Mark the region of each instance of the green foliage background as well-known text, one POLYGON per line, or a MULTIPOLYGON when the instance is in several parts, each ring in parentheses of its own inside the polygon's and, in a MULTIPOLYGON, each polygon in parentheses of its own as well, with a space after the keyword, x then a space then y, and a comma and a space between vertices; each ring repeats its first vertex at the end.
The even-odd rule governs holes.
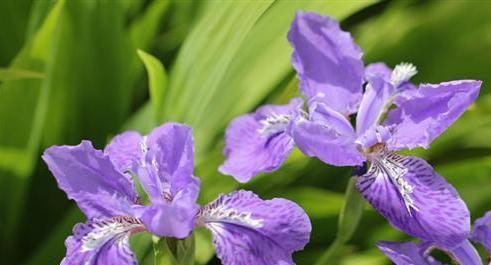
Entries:
MULTIPOLYGON (((242 187, 231 178, 217 173, 217 166, 222 163, 223 134, 228 122, 235 116, 249 112, 265 102, 281 103, 298 94, 298 86, 290 61, 291 50, 285 36, 296 10, 308 10, 332 16, 342 21, 343 28, 352 32, 356 40, 364 50, 366 63, 382 60, 392 66, 404 60, 418 65, 417 82, 436 82, 468 78, 484 80, 481 96, 467 113, 428 149, 411 152, 429 160, 457 189, 468 204, 474 218, 481 216, 491 205, 491 97, 488 86, 491 80, 491 3, 484 1, 351 1, 251 0, 247 1, 157 0, 19 0, 0 2, 0 245, 2 264, 58 264, 65 253, 64 240, 76 222, 83 221, 82 215, 59 189, 39 156, 46 147, 56 144, 77 144, 83 139, 91 139, 99 149, 114 135, 126 129, 148 132, 152 127, 167 121, 183 122, 193 127, 196 147, 197 174, 202 180, 201 203, 209 202, 219 194, 240 188, 253 190, 264 198, 280 196, 296 201, 307 211, 313 223, 312 240, 304 251, 294 255, 298 264, 314 264, 334 240, 337 232, 355 230, 351 239, 338 235, 336 251, 329 258, 329 264, 352 265, 389 264, 373 244, 379 240, 406 240, 406 236, 392 228, 366 204, 357 229, 356 205, 348 204, 339 229, 338 222, 351 169, 330 167, 295 151, 284 167, 277 172, 261 176, 242 187)), ((196 264, 219 264, 213 253, 209 233, 199 230, 195 235, 196 247, 196 264)), ((140 235, 131 240, 141 264, 153 264, 151 237, 140 235)))

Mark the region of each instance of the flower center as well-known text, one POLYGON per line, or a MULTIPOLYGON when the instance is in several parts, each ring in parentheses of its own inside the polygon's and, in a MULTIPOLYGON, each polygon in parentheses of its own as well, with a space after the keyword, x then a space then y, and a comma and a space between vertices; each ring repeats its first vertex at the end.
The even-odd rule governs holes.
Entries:
POLYGON ((417 69, 413 64, 404 62, 395 66, 394 70, 392 71, 391 78, 391 82, 396 88, 402 84, 403 83, 409 81, 410 78, 417 74, 417 69))
POLYGON ((266 119, 260 120, 261 128, 257 131, 262 135, 269 136, 277 133, 285 131, 291 119, 291 115, 279 114, 273 114, 269 116, 266 119))

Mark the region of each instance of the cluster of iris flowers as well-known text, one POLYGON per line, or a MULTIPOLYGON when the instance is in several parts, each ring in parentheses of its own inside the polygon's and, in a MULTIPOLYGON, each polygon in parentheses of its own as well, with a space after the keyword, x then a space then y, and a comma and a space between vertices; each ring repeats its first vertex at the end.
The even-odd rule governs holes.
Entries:
MULTIPOLYGON (((391 69, 383 63, 364 65, 361 51, 348 32, 342 31, 335 20, 312 13, 298 12, 287 37, 293 48, 292 63, 300 82, 300 89, 305 99, 294 98, 285 106, 268 105, 232 121, 225 133, 225 162, 218 170, 244 183, 259 174, 278 170, 295 145, 305 154, 335 166, 354 166, 356 172, 367 166, 366 172, 358 173, 356 185, 362 196, 394 227, 420 240, 406 243, 380 242, 376 246, 397 265, 442 264, 430 256, 431 250, 437 248, 447 252, 458 264, 483 264, 471 241, 481 243, 491 254, 491 212, 476 221, 472 232, 469 211, 455 189, 426 162, 420 158, 396 154, 401 149, 426 148, 469 107, 478 96, 482 82, 474 80, 462 80, 416 86, 409 81, 417 72, 416 67, 408 63, 402 63, 391 69)), ((89 221, 75 226, 73 233, 66 241, 67 253, 61 264, 138 264, 129 246, 129 237, 135 233, 148 232, 159 237, 186 238, 196 229, 203 227, 211 230, 217 255, 224 265, 270 265, 293 264, 292 253, 302 249, 309 242, 311 225, 307 214, 295 203, 284 199, 263 200, 251 192, 242 190, 219 196, 215 201, 201 207, 196 203, 201 183, 193 174, 194 147, 191 129, 183 124, 166 123, 145 137, 135 132, 126 132, 115 137, 103 151, 95 150, 87 140, 76 146, 55 146, 46 150, 43 157, 60 186, 84 213, 89 221), (135 185, 141 185, 146 195, 136 193, 135 185)))

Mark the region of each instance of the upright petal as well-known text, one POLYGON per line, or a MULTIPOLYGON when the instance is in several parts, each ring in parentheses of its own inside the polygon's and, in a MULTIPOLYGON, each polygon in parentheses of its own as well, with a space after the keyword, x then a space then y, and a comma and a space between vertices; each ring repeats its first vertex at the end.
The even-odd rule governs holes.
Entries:
POLYGON ((138 163, 142 158, 145 146, 144 147, 143 138, 138 132, 129 131, 118 135, 114 137, 110 143, 104 148, 104 153, 108 155, 115 166, 121 173, 125 173, 127 171, 132 169, 135 163, 138 163))
POLYGON ((430 165, 420 158, 399 156, 391 152, 373 160, 369 171, 358 179, 357 186, 361 193, 379 213, 385 217, 393 226, 415 237, 432 242, 441 247, 448 248, 456 245, 467 239, 470 231, 469 211, 453 187, 434 171, 430 165))
POLYGON ((122 215, 131 215, 131 206, 136 203, 138 197, 133 188, 133 184, 130 178, 122 174, 115 169, 109 157, 102 152, 93 148, 92 144, 88 141, 82 141, 81 145, 73 146, 54 146, 47 149, 42 156, 57 181, 59 186, 68 196, 68 198, 73 199, 89 219, 94 218, 112 217, 122 215))
POLYGON ((390 82, 392 73, 392 69, 382 62, 376 62, 378 63, 373 63, 366 66, 364 74, 365 80, 367 81, 371 78, 375 76, 379 76, 383 78, 386 82, 390 82))
POLYGON ((227 195, 222 195, 218 199, 202 208, 198 222, 211 230, 214 238, 214 243, 218 257, 224 265, 248 265, 252 264, 259 265, 281 265, 293 264, 292 253, 302 249, 308 243, 311 230, 311 225, 307 215, 299 206, 292 202, 284 199, 262 200, 256 195, 247 191, 238 191, 227 195))
POLYGON ((380 76, 377 75, 369 77, 365 92, 362 99, 356 119, 356 131, 358 135, 362 135, 369 129, 378 125, 383 115, 388 109, 391 104, 391 99, 396 91, 393 85, 380 76))
POLYGON ((195 225, 196 215, 199 210, 199 205, 196 203, 199 192, 199 184, 192 184, 171 198, 165 198, 159 201, 154 201, 152 205, 139 207, 135 210, 135 214, 142 222, 148 231, 161 237, 169 237, 184 238, 189 236, 195 225))
POLYGON ((294 146, 294 142, 288 134, 287 129, 291 121, 300 114, 303 102, 299 99, 292 99, 289 104, 280 106, 272 105, 267 105, 260 108, 253 114, 244 115, 233 120, 227 128, 225 138, 225 148, 224 152, 226 159, 219 169, 221 173, 233 176, 238 181, 243 183, 248 181, 253 177, 260 173, 275 171, 284 163, 294 146))
POLYGON ((68 237, 65 243, 67 250, 66 257, 62 260, 61 265, 78 265, 82 264, 87 265, 137 265, 136 259, 130 248, 129 241, 129 236, 134 233, 140 232, 145 229, 140 222, 136 219, 128 217, 118 217, 107 219, 91 221, 84 224, 79 224, 75 226, 72 236, 68 237))
POLYGON ((396 150, 406 148, 412 149, 418 147, 428 148, 429 144, 436 138, 460 116, 474 101, 477 98, 482 81, 466 80, 441 83, 436 85, 425 84, 414 90, 407 90, 402 93, 397 98, 395 102, 398 107, 390 112, 386 124, 393 127, 393 137, 388 143, 389 149, 396 150))
POLYGON ((314 97, 320 93, 327 96, 322 99, 325 104, 344 115, 355 113, 362 95, 363 73, 362 51, 354 42, 350 33, 341 30, 338 22, 331 18, 313 13, 298 12, 288 34, 288 38, 293 48, 292 63, 300 80, 300 89, 308 99, 314 97))
POLYGON ((474 224, 474 229, 471 236, 471 240, 480 244, 485 247, 491 257, 491 211, 489 211, 482 217, 476 220, 474 224))
POLYGON ((377 243, 377 247, 392 261, 397 265, 444 265, 437 261, 429 255, 428 250, 430 249, 431 245, 427 243, 419 243, 419 244, 411 242, 398 243, 381 241, 377 243))
POLYGON ((356 135, 348 120, 343 116, 322 103, 311 104, 310 112, 310 116, 309 120, 302 119, 298 119, 292 129, 292 135, 295 142, 299 149, 307 155, 312 157, 316 157, 328 164, 338 166, 348 166, 361 165, 364 160, 356 145, 356 135))

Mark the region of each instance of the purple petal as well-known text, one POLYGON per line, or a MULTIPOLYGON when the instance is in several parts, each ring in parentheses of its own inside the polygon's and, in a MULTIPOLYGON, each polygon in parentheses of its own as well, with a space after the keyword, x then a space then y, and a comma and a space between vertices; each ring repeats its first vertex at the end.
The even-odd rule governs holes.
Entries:
POLYGON ((359 178, 357 186, 361 193, 379 213, 385 217, 393 226, 413 236, 424 240, 433 242, 441 247, 449 247, 454 246, 467 238, 470 228, 469 212, 465 204, 461 199, 455 189, 433 170, 431 166, 421 159, 414 157, 405 157, 390 153, 374 159, 368 173, 359 178))
POLYGON ((226 159, 219 169, 221 173, 233 176, 238 181, 243 183, 248 181, 253 177, 260 173, 275 171, 284 163, 294 146, 294 142, 288 134, 287 129, 290 123, 296 116, 300 115, 301 108, 303 103, 301 99, 292 99, 289 104, 280 106, 271 105, 267 105, 260 108, 253 114, 244 115, 233 120, 228 127, 226 131, 224 152, 226 159))
POLYGON ((378 63, 373 63, 366 66, 364 76, 367 81, 371 78, 375 76, 378 76, 383 78, 386 82, 390 83, 392 71, 392 69, 382 62, 376 62, 378 63))
POLYGON ((311 230, 311 225, 307 215, 299 206, 292 202, 284 199, 261 200, 258 196, 251 192, 245 191, 237 191, 227 195, 223 195, 213 202, 205 206, 201 211, 199 217, 199 222, 212 231, 217 254, 224 265, 250 265, 293 264, 292 253, 302 249, 308 243, 311 230))
POLYGON ((377 247, 392 261, 397 265, 444 265, 437 261, 428 255, 429 245, 425 243, 421 244, 414 243, 412 242, 398 243, 381 241, 377 243, 377 247))
POLYGON ((365 160, 355 145, 356 136, 352 127, 347 119, 324 104, 320 103, 312 104, 310 111, 311 115, 310 120, 299 119, 293 127, 292 134, 294 140, 299 149, 307 155, 312 157, 316 157, 328 164, 338 166, 350 166, 361 165, 365 160))
POLYGON ((151 199, 159 201, 165 196, 173 197, 181 191, 185 189, 190 185, 199 185, 199 181, 193 176, 194 166, 194 150, 193 139, 191 129, 187 126, 175 123, 168 123, 153 130, 148 136, 145 141, 147 151, 145 154, 145 160, 144 165, 140 166, 137 171, 140 180, 145 190, 149 195, 151 199))
POLYGON ((298 12, 288 34, 288 38, 293 48, 292 63, 300 80, 300 86, 301 90, 309 100, 320 93, 326 95, 322 101, 333 109, 345 115, 355 113, 362 95, 363 73, 362 51, 353 41, 350 33, 341 30, 338 22, 329 17, 321 16, 314 13, 298 12))
POLYGON ((482 217, 476 220, 474 224, 474 229, 471 236, 471 240, 480 244, 485 247, 491 257, 491 211, 489 211, 482 217))
POLYGON ((137 265, 136 257, 130 249, 129 238, 131 234, 145 230, 139 221, 133 218, 125 217, 114 218, 88 222, 83 224, 79 224, 74 227, 73 235, 67 238, 65 242, 67 249, 66 257, 62 260, 61 265, 77 265, 81 264, 88 265, 137 265))
POLYGON ((188 236, 194 228, 196 216, 200 206, 196 203, 199 191, 199 184, 194 185, 189 185, 186 189, 182 190, 172 198, 167 198, 163 200, 153 202, 152 205, 139 207, 135 210, 135 214, 143 223, 148 231, 160 237, 169 237, 184 238, 188 236))
POLYGON ((87 218, 96 218, 111 217, 121 215, 131 215, 131 206, 136 203, 138 197, 133 188, 133 184, 130 178, 122 174, 115 169, 109 157, 102 152, 93 148, 92 144, 88 141, 82 141, 81 145, 73 146, 54 146, 47 149, 42 156, 57 181, 60 188, 65 191, 69 198, 75 200, 80 209, 84 212, 87 218))
POLYGON ((383 115, 387 110, 390 104, 390 99, 396 91, 392 84, 383 79, 383 77, 375 75, 370 77, 369 78, 365 93, 364 93, 356 119, 356 130, 358 135, 362 135, 369 129, 378 125, 383 115))
POLYGON ((413 90, 407 90, 398 97, 395 102, 399 107, 390 112, 386 124, 393 127, 393 138, 388 143, 389 149, 396 150, 406 148, 412 149, 418 147, 428 148, 429 144, 436 138, 460 116, 474 101, 478 95, 482 81, 466 80, 441 83, 437 85, 422 85, 419 89, 413 90))
POLYGON ((108 155, 115 166, 121 173, 125 173, 128 169, 129 170, 133 168, 134 164, 141 160, 143 155, 142 150, 142 137, 138 132, 128 131, 130 132, 125 132, 114 137, 110 143, 104 148, 104 153, 108 155))

